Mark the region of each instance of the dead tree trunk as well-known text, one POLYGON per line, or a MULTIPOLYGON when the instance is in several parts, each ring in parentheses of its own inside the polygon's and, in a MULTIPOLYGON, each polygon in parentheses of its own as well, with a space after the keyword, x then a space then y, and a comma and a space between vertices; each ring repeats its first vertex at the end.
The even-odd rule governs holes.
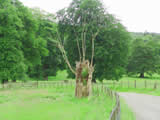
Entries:
POLYGON ((76 65, 76 85, 75 92, 75 96, 79 98, 90 96, 92 91, 92 79, 93 67, 89 65, 89 61, 86 60, 82 62, 77 62, 76 65))

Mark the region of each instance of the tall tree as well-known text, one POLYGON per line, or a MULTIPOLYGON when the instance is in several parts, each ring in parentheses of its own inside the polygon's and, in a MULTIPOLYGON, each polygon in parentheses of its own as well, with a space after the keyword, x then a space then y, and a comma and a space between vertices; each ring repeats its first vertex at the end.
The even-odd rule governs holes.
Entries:
POLYGON ((72 75, 76 75, 76 96, 83 96, 83 91, 79 91, 83 89, 89 93, 86 96, 90 94, 90 87, 92 78, 93 70, 95 71, 95 76, 100 79, 108 78, 113 79, 113 78, 117 79, 125 72, 122 72, 126 65, 125 61, 127 57, 128 42, 129 36, 128 32, 125 29, 114 17, 106 12, 102 4, 99 0, 73 0, 70 6, 66 9, 61 10, 58 14, 59 22, 59 35, 62 38, 60 48, 69 67, 72 72, 72 75), (72 66, 76 66, 76 71, 71 67, 72 66), (75 61, 80 61, 76 63, 75 61), (94 61, 95 67, 93 64, 94 61))
MULTIPOLYGON (((124 26, 120 24, 119 20, 118 20, 112 15, 108 13, 106 13, 101 3, 100 2, 93 4, 89 3, 92 1, 81 1, 77 0, 76 2, 75 0, 67 10, 69 12, 65 12, 65 9, 59 12, 63 15, 59 15, 59 19, 60 19, 59 25, 60 33, 64 33, 63 35, 61 34, 61 36, 65 36, 66 39, 64 43, 67 54, 72 66, 75 66, 75 61, 79 61, 79 50, 76 45, 77 43, 77 38, 79 41, 82 37, 81 33, 82 29, 81 25, 82 27, 83 19, 81 18, 85 18, 87 22, 86 21, 87 27, 86 28, 87 32, 85 33, 86 35, 86 42, 85 49, 87 50, 86 53, 85 58, 90 59, 92 54, 92 50, 90 42, 90 38, 92 38, 92 31, 95 31, 94 32, 99 28, 100 28, 99 33, 95 39, 94 41, 95 43, 95 50, 94 59, 95 67, 93 75, 93 80, 97 79, 101 80, 106 79, 112 79, 117 80, 122 77, 123 74, 125 74, 125 70, 127 63, 128 54, 129 48, 129 40, 131 39, 130 35, 126 30, 124 26), (99 5, 102 7, 97 8, 93 5, 99 5), (96 23, 97 19, 99 21, 97 25, 96 23), (83 11, 88 11, 87 10, 92 12, 85 12, 83 11), (98 11, 97 9, 102 9, 98 11), (90 16, 94 16, 95 17, 90 17, 90 16), (84 8, 85 10, 82 9, 84 8), (104 27, 99 27, 102 26, 104 27)), ((69 77, 74 77, 74 75, 68 68, 69 77)), ((81 42, 79 45, 81 50, 83 51, 81 45, 82 47, 81 42)))
POLYGON ((21 30, 23 26, 23 24, 21 20, 18 16, 16 9, 16 7, 12 5, 13 1, 9 0, 1 0, 0 3, 0 43, 0 53, 1 51, 0 58, 0 79, 4 84, 4 82, 10 80, 8 79, 16 80, 14 79, 19 79, 24 77, 26 71, 26 67, 24 63, 24 58, 22 50, 21 52, 22 43, 20 40, 21 36, 19 33, 23 32, 21 30))
POLYGON ((23 52, 25 59, 25 63, 28 69, 27 70, 27 75, 30 77, 37 77, 42 74, 41 73, 39 66, 43 65, 42 64, 42 57, 47 56, 48 54, 47 43, 46 39, 42 37, 40 30, 41 25, 39 19, 37 19, 37 15, 30 9, 26 7, 20 2, 17 0, 11 0, 14 1, 13 4, 16 7, 18 16, 21 20, 23 25, 22 29, 21 38, 22 45, 21 49, 23 52))
POLYGON ((160 59, 159 49, 159 45, 160 45, 158 41, 154 41, 151 36, 143 36, 145 37, 137 38, 133 43, 132 53, 129 60, 128 69, 128 73, 132 75, 132 74, 134 75, 139 74, 139 77, 144 78, 144 73, 146 73, 150 75, 159 71, 160 59))
POLYGON ((104 28, 97 37, 97 38, 95 41, 95 63, 95 77, 101 81, 105 79, 108 80, 119 80, 126 72, 126 68, 128 60, 128 54, 130 50, 129 47, 131 38, 129 33, 126 30, 123 25, 120 24, 119 21, 114 18, 112 17, 114 16, 110 16, 106 22, 108 25, 108 27, 104 28), (112 19, 110 20, 109 18, 111 17, 112 19))
POLYGON ((63 68, 62 59, 59 49, 56 46, 56 44, 53 44, 51 41, 51 40, 56 39, 56 33, 57 25, 55 21, 55 16, 52 14, 48 13, 45 11, 41 10, 37 8, 35 8, 31 10, 38 24, 38 29, 37 36, 42 37, 40 38, 46 41, 46 48, 48 51, 49 52, 47 56, 42 56, 41 59, 41 64, 37 65, 33 68, 33 72, 32 75, 33 77, 42 78, 46 80, 48 80, 48 76, 52 76, 56 75, 56 73, 62 66, 63 68))

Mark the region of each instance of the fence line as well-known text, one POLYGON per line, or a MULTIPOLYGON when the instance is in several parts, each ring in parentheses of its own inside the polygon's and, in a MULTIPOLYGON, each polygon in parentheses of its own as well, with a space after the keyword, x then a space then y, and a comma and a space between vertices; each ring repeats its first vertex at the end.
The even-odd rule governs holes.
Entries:
POLYGON ((60 81, 60 82, 55 81, 57 82, 51 81, 39 81, 41 82, 36 81, 32 81, 30 82, 21 82, 11 83, 1 84, 0 88, 3 89, 7 89, 18 88, 16 89, 21 88, 40 88, 55 87, 62 87, 68 85, 72 86, 75 84, 71 81, 67 81, 69 82, 63 81, 64 82, 60 81))
POLYGON ((113 87, 128 88, 149 88, 156 89, 160 89, 160 80, 154 80, 156 81, 148 80, 143 80, 145 81, 137 80, 127 80, 129 81, 124 81, 114 82, 110 82, 104 83, 109 87, 113 87))
POLYGON ((116 105, 114 109, 112 111, 110 115, 110 116, 109 120, 120 120, 121 109, 120 108, 120 102, 119 95, 116 93, 114 93, 116 98, 116 105))
MULTIPOLYGON (((109 119, 110 120, 120 120, 121 109, 120 108, 120 100, 119 95, 115 92, 114 92, 105 85, 104 84, 100 85, 96 84, 98 85, 96 86, 93 85, 93 89, 96 89, 97 93, 98 91, 98 96, 100 92, 106 93, 108 95, 113 99, 116 99, 116 104, 112 111, 111 112, 109 119)), ((115 82, 114 85, 116 85, 115 82)))

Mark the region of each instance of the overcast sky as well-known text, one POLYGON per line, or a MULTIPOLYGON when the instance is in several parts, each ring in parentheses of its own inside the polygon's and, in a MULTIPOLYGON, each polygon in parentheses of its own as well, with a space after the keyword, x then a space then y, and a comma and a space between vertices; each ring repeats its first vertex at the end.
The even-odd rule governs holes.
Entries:
MULTIPOLYGON (((155 32, 160 33, 160 0, 103 0, 104 3, 109 12, 110 13, 114 14, 117 18, 121 20, 121 22, 129 31, 134 32, 142 32, 146 31, 151 32, 155 32)), ((68 6, 71 2, 73 0, 19 0, 21 1, 25 4, 24 5, 31 7, 38 7, 52 13, 56 13, 59 10, 63 8, 68 6)))

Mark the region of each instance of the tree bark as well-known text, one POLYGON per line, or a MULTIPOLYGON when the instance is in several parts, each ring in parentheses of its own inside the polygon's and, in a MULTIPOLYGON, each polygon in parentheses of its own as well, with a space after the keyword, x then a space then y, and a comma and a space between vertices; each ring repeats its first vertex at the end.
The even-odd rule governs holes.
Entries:
POLYGON ((83 61, 81 64, 81 62, 77 62, 76 65, 76 81, 75 96, 78 98, 87 97, 91 95, 92 89, 92 79, 93 67, 89 66, 89 61, 85 61, 87 60, 83 61), (88 69, 88 73, 86 77, 85 78, 82 74, 82 72, 84 68, 87 68, 88 69))
POLYGON ((144 78, 144 73, 140 73, 140 77, 139 75, 140 78, 144 78))

